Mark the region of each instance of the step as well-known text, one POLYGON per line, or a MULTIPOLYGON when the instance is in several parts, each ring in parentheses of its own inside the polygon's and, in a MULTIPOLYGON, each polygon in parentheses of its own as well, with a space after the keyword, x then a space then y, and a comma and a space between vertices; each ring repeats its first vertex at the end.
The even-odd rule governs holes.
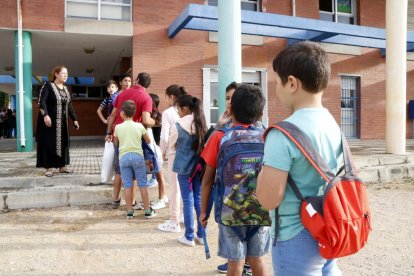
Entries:
MULTIPOLYGON (((99 204, 108 204, 112 202, 113 189, 112 184, 90 184, 88 185, 60 185, 48 187, 40 186, 36 187, 15 189, 11 188, 0 191, 0 210, 4 210, 30 208, 45 208, 71 206, 75 206, 99 204)), ((149 188, 150 199, 154 199, 158 198, 158 189, 156 185, 149 188)), ((137 197, 137 201, 142 201, 138 189, 136 197, 137 197)), ((123 188, 120 193, 123 194, 123 188)))

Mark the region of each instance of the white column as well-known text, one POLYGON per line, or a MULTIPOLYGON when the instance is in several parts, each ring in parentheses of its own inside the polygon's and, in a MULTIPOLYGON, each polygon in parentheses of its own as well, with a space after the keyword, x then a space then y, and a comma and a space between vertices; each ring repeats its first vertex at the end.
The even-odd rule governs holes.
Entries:
POLYGON ((386 3, 386 152, 394 154, 405 154, 406 148, 406 58, 407 22, 408 0, 387 0, 386 3))
POLYGON ((234 81, 241 82, 242 78, 241 69, 241 0, 218 0, 218 21, 219 25, 218 30, 218 71, 219 89, 218 94, 219 102, 219 117, 225 110, 225 89, 230 82, 234 81))

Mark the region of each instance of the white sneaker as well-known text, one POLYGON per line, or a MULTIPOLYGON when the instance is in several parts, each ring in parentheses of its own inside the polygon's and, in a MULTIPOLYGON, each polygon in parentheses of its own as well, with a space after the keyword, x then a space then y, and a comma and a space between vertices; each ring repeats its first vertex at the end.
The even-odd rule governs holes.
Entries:
POLYGON ((151 206, 154 210, 163 209, 161 208, 166 208, 166 206, 165 202, 161 199, 154 201, 151 205, 151 206))
POLYGON ((197 241, 200 245, 204 245, 204 239, 200 237, 195 237, 195 241, 197 241))
POLYGON ((159 224, 157 228, 161 231, 168 232, 173 232, 177 233, 181 232, 181 228, 179 224, 180 223, 174 224, 172 224, 170 220, 167 221, 161 224, 159 224))
POLYGON ((162 200, 166 203, 164 204, 168 204, 169 203, 169 199, 168 199, 167 195, 164 195, 162 198, 162 200))
POLYGON ((195 242, 193 241, 186 240, 188 239, 184 236, 180 236, 178 239, 178 243, 179 242, 185 245, 190 246, 195 246, 195 242))

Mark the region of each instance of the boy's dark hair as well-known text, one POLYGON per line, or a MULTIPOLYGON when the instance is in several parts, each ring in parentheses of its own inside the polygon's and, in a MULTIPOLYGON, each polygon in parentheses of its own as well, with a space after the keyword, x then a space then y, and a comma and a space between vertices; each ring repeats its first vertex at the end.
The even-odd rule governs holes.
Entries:
POLYGON ((285 85, 290 75, 294 76, 300 80, 304 89, 305 90, 312 93, 317 93, 325 89, 328 83, 330 76, 330 65, 327 53, 318 43, 307 41, 296 43, 288 47, 278 54, 273 61, 273 69, 280 77, 283 85, 285 85))
POLYGON ((129 77, 131 79, 132 79, 130 74, 125 73, 120 75, 118 81, 119 79, 119 83, 121 83, 124 78, 129 77))
POLYGON ((118 84, 113 80, 109 80, 106 86, 107 87, 108 87, 113 84, 117 87, 118 87, 118 84))
POLYGON ((124 113, 126 117, 131 118, 135 115, 136 108, 135 103, 131 100, 127 100, 129 101, 125 101, 122 105, 122 107, 121 109, 124 113))
POLYGON ((240 87, 241 84, 234 81, 232 82, 227 86, 225 92, 226 90, 226 93, 233 89, 235 90, 239 87, 240 87))
POLYGON ((140 72, 142 73, 139 73, 136 79, 136 82, 140 85, 145 88, 148 88, 150 86, 151 82, 151 78, 149 74, 145 72, 140 72))
POLYGON ((204 137, 206 133, 207 129, 205 118, 202 108, 202 102, 196 97, 189 95, 183 95, 177 99, 177 105, 182 108, 183 107, 188 107, 193 114, 194 118, 195 134, 196 138, 192 145, 192 149, 196 151, 197 154, 201 154, 201 153, 204 148, 204 137))
POLYGON ((236 89, 231 99, 231 112, 237 122, 244 124, 251 124, 259 120, 263 114, 263 110, 265 103, 265 99, 262 93, 260 87, 248 84, 244 84, 236 89))

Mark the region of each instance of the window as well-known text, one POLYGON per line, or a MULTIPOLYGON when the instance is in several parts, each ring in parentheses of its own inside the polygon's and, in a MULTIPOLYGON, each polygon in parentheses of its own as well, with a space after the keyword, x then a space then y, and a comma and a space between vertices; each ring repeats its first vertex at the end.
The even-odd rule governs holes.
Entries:
POLYGON ((327 21, 343 23, 348 24, 356 24, 356 7, 355 0, 319 0, 319 5, 320 19, 327 21))
MULTIPOLYGON (((241 0, 241 8, 242 10, 257 11, 261 11, 260 4, 260 0, 241 0)), ((214 6, 218 6, 218 0, 208 0, 208 5, 214 6)))
POLYGON ((131 15, 132 9, 131 0, 66 0, 66 17, 71 18, 85 18, 101 20, 112 20, 131 21, 131 15))
POLYGON ((341 78, 341 128, 345 136, 349 138, 359 138, 360 112, 360 77, 348 76, 343 75, 341 78))
MULTIPOLYGON (((203 70, 203 108, 206 120, 208 126, 212 126, 216 124, 218 120, 219 116, 218 111, 218 95, 219 91, 218 76, 218 71, 216 67, 210 68, 206 66, 203 70)), ((242 83, 246 83, 259 86, 261 88, 264 95, 266 99, 266 104, 263 113, 264 113, 262 121, 265 125, 268 125, 268 121, 267 92, 267 73, 265 69, 242 69, 242 83)))

